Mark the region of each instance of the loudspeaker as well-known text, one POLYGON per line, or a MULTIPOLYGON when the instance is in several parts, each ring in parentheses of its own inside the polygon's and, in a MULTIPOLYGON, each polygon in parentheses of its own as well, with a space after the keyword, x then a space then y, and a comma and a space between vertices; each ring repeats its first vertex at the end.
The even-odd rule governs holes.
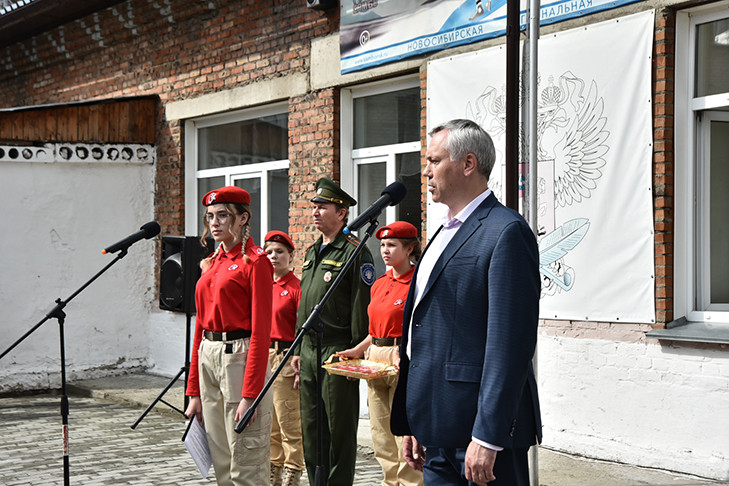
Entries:
POLYGON ((306 0, 307 7, 312 9, 323 10, 337 6, 338 3, 337 0, 306 0))
POLYGON ((194 303, 195 286, 201 274, 200 261, 214 251, 214 242, 212 238, 208 238, 204 247, 197 236, 163 236, 161 246, 160 291, 160 297, 159 304, 161 309, 192 314, 196 312, 194 303))

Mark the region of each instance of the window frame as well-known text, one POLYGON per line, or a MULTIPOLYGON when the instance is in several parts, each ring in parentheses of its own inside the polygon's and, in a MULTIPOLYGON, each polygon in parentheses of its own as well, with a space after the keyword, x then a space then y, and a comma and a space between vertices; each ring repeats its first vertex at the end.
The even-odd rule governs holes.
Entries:
POLYGON ((288 115, 288 106, 286 102, 269 104, 265 106, 208 115, 191 119, 185 121, 185 235, 198 235, 198 212, 201 196, 198 192, 198 179, 206 177, 225 177, 225 185, 233 185, 236 180, 242 179, 259 178, 261 182, 261 214, 256 216, 260 221, 261 235, 252 235, 258 245, 268 230, 269 219, 268 186, 268 172, 278 170, 289 169, 290 163, 289 158, 280 160, 210 169, 198 169, 198 131, 201 129, 274 115, 283 114, 288 115))
MULTIPOLYGON (((350 194, 357 194, 359 184, 356 160, 360 160, 364 164, 386 161, 386 178, 389 184, 396 180, 396 155, 411 152, 420 152, 421 148, 420 141, 354 149, 354 99, 419 87, 419 75, 409 75, 401 77, 342 89, 340 93, 341 105, 341 150, 340 165, 341 187, 350 194)), ((395 215, 395 207, 387 207, 386 212, 386 223, 394 221, 395 215)), ((352 208, 350 219, 355 218, 363 209, 358 205, 352 208)))
POLYGON ((708 205, 708 194, 701 192, 701 174, 700 159, 706 137, 702 132, 702 113, 729 108, 729 92, 695 98, 696 34, 697 25, 729 17, 729 1, 678 11, 676 22, 675 99, 675 170, 674 189, 675 193, 674 248, 674 318, 682 317, 689 322, 729 323, 729 313, 718 306, 704 311, 698 301, 701 294, 699 287, 704 285, 703 280, 707 277, 700 277, 702 248, 706 230, 702 228, 702 220, 698 214, 699 209, 708 205))

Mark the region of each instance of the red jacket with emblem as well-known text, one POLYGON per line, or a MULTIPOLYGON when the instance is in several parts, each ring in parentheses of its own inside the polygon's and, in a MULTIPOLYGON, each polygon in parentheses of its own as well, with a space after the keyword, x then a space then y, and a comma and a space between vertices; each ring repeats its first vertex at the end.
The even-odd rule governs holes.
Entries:
POLYGON ((197 283, 195 298, 197 312, 193 347, 188 379, 187 396, 200 396, 198 368, 198 351, 204 331, 228 332, 238 330, 251 330, 251 335, 241 396, 254 399, 260 392, 264 385, 268 366, 272 313, 272 298, 273 268, 263 249, 255 245, 253 239, 249 238, 246 244, 245 253, 248 258, 247 262, 242 252, 240 243, 226 253, 221 247, 212 260, 210 268, 203 272, 197 283))

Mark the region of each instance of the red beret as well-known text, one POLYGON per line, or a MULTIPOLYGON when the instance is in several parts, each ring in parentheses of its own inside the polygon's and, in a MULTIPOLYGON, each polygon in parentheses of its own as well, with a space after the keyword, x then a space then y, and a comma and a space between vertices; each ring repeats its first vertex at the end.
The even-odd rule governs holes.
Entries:
POLYGON ((267 233, 264 239, 264 242, 272 241, 282 243, 288 246, 292 249, 295 249, 295 245, 289 236, 284 231, 274 230, 267 233))
POLYGON ((417 230, 415 226, 405 221, 397 221, 379 229, 375 235, 377 239, 390 238, 417 238, 417 230))
POLYGON ((208 206, 214 204, 231 203, 250 204, 251 200, 250 194, 245 190, 236 186, 226 186, 209 192, 203 197, 202 202, 203 206, 208 206))

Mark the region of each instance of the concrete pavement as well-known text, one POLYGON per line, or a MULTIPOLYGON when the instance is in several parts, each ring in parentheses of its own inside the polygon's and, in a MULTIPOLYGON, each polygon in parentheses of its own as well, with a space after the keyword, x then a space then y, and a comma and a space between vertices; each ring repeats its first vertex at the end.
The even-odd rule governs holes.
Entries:
MULTIPOLYGON (((134 374, 123 376, 76 382, 69 385, 70 407, 69 421, 70 453, 69 459, 70 483, 86 485, 214 485, 214 479, 202 479, 180 439, 185 429, 185 418, 178 412, 159 402, 133 431, 130 427, 167 384, 169 379, 147 374, 134 374)), ((63 474, 60 396, 46 395, 7 396, 0 398, 0 485, 63 485, 63 474)), ((539 453, 539 481, 541 486, 627 486, 650 485, 694 486, 728 484, 655 470, 579 458, 540 448, 539 453)), ((363 416, 358 436, 359 450, 355 486, 375 486, 381 483, 380 469, 372 454, 368 420, 363 416)), ((182 385, 179 381, 165 395, 165 400, 181 409, 183 400, 182 385)))

